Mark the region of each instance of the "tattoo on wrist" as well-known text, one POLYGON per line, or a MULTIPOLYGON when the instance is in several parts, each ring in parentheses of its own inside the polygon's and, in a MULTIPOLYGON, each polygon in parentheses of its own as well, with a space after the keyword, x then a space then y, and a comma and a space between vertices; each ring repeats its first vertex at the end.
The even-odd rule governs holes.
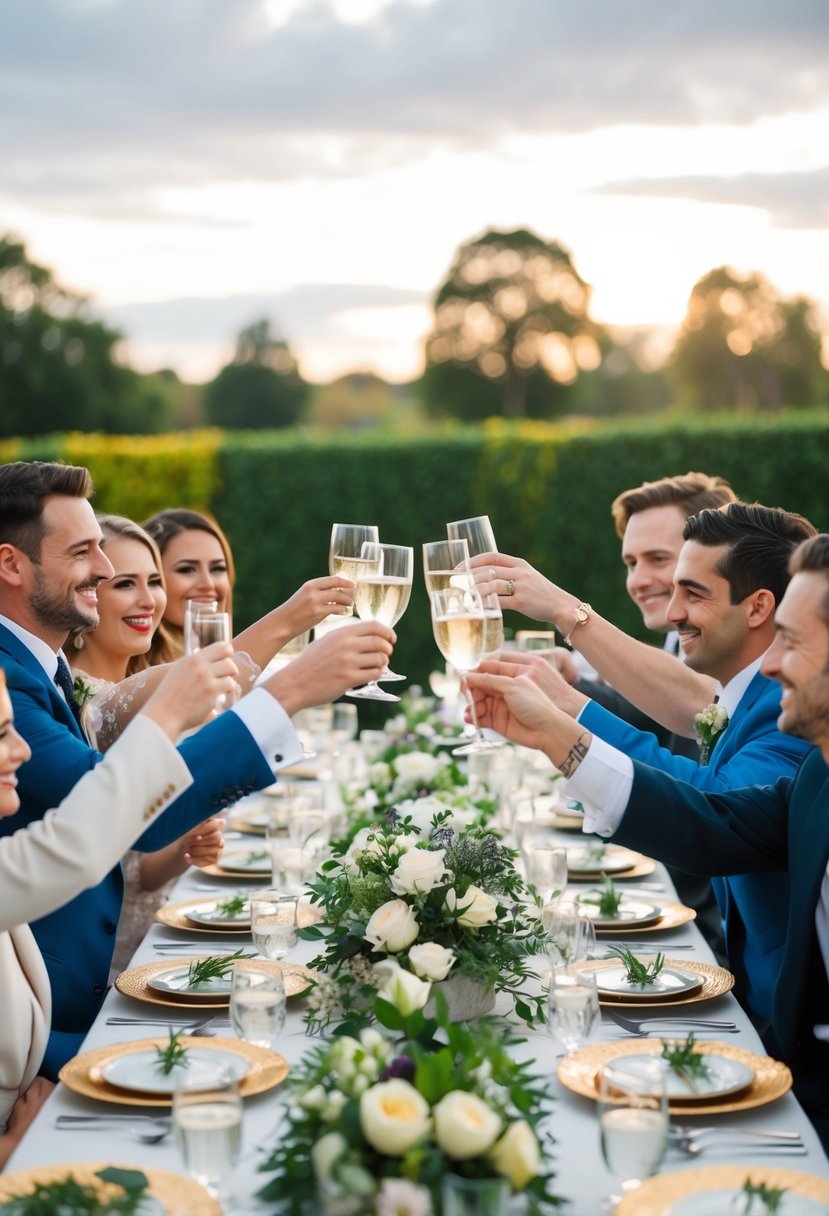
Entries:
POLYGON ((587 754, 589 749, 590 735, 586 732, 582 732, 562 761, 555 765, 566 779, 571 777, 587 754))

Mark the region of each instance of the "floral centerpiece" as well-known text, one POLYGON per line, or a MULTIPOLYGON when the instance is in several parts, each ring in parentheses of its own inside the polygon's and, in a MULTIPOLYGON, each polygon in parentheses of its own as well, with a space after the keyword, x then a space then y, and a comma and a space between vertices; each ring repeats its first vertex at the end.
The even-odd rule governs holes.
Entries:
MULTIPOLYGON (((323 923, 302 931, 304 937, 325 941, 325 951, 310 964, 317 973, 315 986, 307 996, 311 1028, 322 1028, 330 1019, 354 1018, 370 1004, 376 990, 393 982, 404 993, 408 1011, 425 1005, 431 983, 467 981, 467 989, 490 995, 488 1008, 498 990, 511 994, 517 1014, 531 1025, 543 1015, 540 992, 527 958, 541 949, 537 907, 525 901, 524 882, 514 866, 515 853, 482 827, 458 833, 449 826, 451 812, 435 813, 429 835, 423 835, 407 816, 390 813, 384 823, 363 831, 345 855, 325 862, 310 887, 311 899, 323 907, 323 923)), ((477 1010, 460 1008, 457 1015, 466 1017, 477 1010)))
POLYGON ((550 1190, 552 1175, 545 1169, 537 1128, 546 1113, 546 1080, 529 1074, 529 1065, 515 1061, 507 1049, 520 1042, 487 1018, 470 1025, 450 1024, 442 997, 436 997, 437 1017, 428 1019, 419 1010, 406 1014, 392 999, 375 998, 375 1017, 398 1036, 393 1042, 371 1027, 354 1036, 340 1035, 309 1052, 288 1080, 290 1101, 276 1147, 260 1168, 275 1175, 260 1192, 264 1199, 277 1201, 289 1216, 299 1216, 319 1205, 330 1216, 428 1216, 441 1210, 441 1189, 451 1178, 502 1179, 505 1200, 511 1191, 525 1193, 530 1216, 555 1208, 561 1202, 550 1190))

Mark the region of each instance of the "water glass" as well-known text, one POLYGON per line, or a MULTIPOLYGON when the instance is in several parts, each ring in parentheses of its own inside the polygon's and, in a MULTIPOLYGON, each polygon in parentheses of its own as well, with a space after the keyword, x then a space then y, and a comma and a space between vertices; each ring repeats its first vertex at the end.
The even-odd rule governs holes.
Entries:
POLYGON ((621 1195, 611 1195, 610 1202, 615 1205, 624 1194, 637 1188, 656 1171, 666 1152, 669 1122, 665 1080, 665 1062, 654 1055, 653 1059, 637 1059, 635 1065, 625 1066, 624 1058, 603 1066, 599 1079, 599 1114, 601 1149, 606 1166, 621 1189, 621 1195))
POLYGON ((537 838, 526 835, 522 850, 528 883, 536 889, 543 904, 548 906, 561 898, 567 883, 567 853, 565 848, 538 843, 537 838))
POLYGON ((172 1110, 174 1136, 187 1172, 214 1197, 218 1197, 220 1183, 231 1171, 240 1157, 242 1105, 237 1081, 227 1065, 218 1065, 207 1079, 201 1069, 197 1077, 190 1076, 187 1069, 177 1069, 172 1110))
POLYGON ((230 1003, 230 1020, 236 1036, 254 1045, 274 1050, 285 1023, 286 1013, 286 994, 282 975, 261 972, 234 964, 230 1003))
POLYGON ((554 967, 551 973, 548 997, 548 1030, 569 1053, 585 1044, 591 1036, 600 1016, 596 976, 595 972, 566 970, 561 967, 554 967))
POLYGON ((542 928, 546 936, 548 955, 553 968, 589 958, 595 951, 595 928, 591 920, 580 912, 577 906, 570 902, 557 901, 545 905, 542 909, 541 918, 542 928))
POLYGON ((251 913, 251 932, 254 945, 259 953, 272 960, 283 959, 297 944, 297 927, 298 896, 279 890, 270 889, 252 894, 250 899, 251 913))

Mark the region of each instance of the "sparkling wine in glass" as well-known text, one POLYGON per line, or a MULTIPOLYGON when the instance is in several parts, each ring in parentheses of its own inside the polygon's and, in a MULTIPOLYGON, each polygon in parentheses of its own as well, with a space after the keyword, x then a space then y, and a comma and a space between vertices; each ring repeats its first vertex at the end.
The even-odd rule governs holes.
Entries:
POLYGON ((486 628, 483 659, 497 659, 500 655, 504 642, 504 635, 503 618, 498 595, 493 593, 481 597, 483 604, 486 621, 486 628))
POLYGON ((423 568, 427 593, 449 589, 474 590, 474 575, 469 565, 470 559, 469 548, 465 539, 428 542, 423 544, 423 568))
POLYGON ((570 1053, 588 1042, 600 1017, 596 976, 595 972, 566 970, 557 966, 551 972, 548 996, 548 1028, 555 1039, 570 1053))
POLYGON ((297 926, 298 896, 271 889, 251 894, 251 931, 253 943, 259 953, 271 960, 281 960, 297 945, 297 926))
MULTIPOLYGON (((333 523, 329 547, 329 572, 332 576, 337 575, 348 579, 356 583, 358 574, 363 568, 362 545, 367 542, 377 543, 379 539, 379 528, 375 525, 333 523)), ((351 616, 355 612, 352 605, 351 616)))
POLYGON ((220 1184, 238 1162, 241 1144, 242 1105, 237 1082, 227 1065, 218 1065, 208 1079, 201 1070, 194 1076, 190 1076, 186 1068, 177 1070, 173 1100, 173 1125, 176 1142, 188 1173, 214 1197, 218 1197, 220 1184))
POLYGON ((463 520, 447 523, 447 535, 450 540, 463 539, 467 541, 470 558, 489 552, 497 552, 497 546, 491 524, 488 516, 484 515, 463 520))
MULTIPOLYGON (((477 666, 483 656, 486 639, 487 620, 480 595, 474 590, 450 588, 444 591, 433 592, 430 596, 433 631, 436 643, 444 657, 463 678, 477 666)), ((474 741, 452 750, 454 755, 466 755, 503 746, 502 742, 487 740, 477 723, 473 700, 463 679, 462 687, 467 700, 475 729, 474 741)))
POLYGON ((230 1020, 236 1036, 255 1045, 274 1050, 285 1024, 286 1012, 286 994, 282 976, 234 966, 230 1002, 230 1020))
MULTIPOLYGON (((184 628, 184 654, 193 654, 215 642, 231 642, 232 638, 230 614, 218 611, 215 602, 189 601, 184 628)), ((225 694, 220 694, 216 700, 214 712, 218 714, 228 708, 231 699, 225 694)))
MULTIPOLYGON (((405 612, 411 595, 413 571, 413 551, 412 547, 384 544, 364 543, 360 556, 366 563, 365 568, 358 572, 354 595, 354 609, 361 620, 377 620, 392 628, 405 612)), ((398 702, 400 698, 381 689, 378 681, 371 681, 363 687, 348 690, 347 696, 398 702)), ((380 676, 377 680, 404 679, 387 669, 380 676)))
POLYGON ((601 1150, 608 1169, 621 1189, 621 1194, 611 1194, 607 1210, 618 1203, 622 1195, 637 1188, 656 1171, 666 1151, 669 1126, 665 1079, 666 1074, 664 1061, 654 1055, 653 1059, 638 1059, 626 1066, 624 1057, 603 1066, 599 1079, 599 1115, 601 1150))

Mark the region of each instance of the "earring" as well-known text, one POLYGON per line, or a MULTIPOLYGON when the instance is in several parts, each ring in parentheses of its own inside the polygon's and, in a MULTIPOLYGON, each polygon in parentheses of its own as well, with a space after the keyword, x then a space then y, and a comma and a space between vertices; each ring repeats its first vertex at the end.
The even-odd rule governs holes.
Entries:
POLYGON ((79 651, 83 649, 85 644, 84 639, 84 635, 81 631, 75 635, 73 641, 73 645, 75 649, 79 651))

